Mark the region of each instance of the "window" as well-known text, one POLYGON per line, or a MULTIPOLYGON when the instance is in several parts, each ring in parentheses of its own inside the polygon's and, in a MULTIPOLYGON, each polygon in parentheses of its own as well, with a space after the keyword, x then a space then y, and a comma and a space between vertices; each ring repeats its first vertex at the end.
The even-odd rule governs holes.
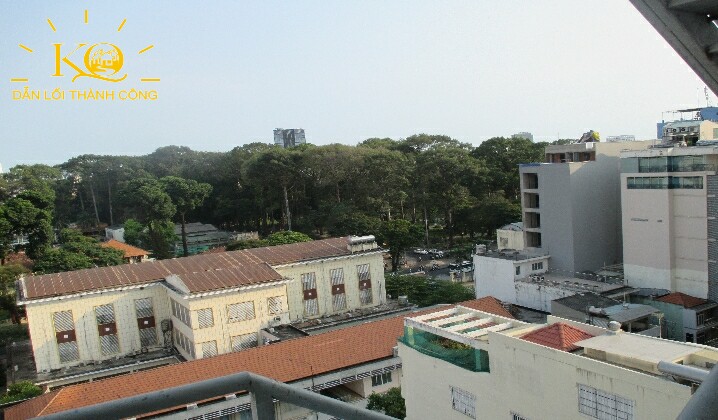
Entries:
POLYGON ((195 354, 194 343, 187 337, 176 328, 174 328, 173 331, 174 340, 175 344, 185 350, 185 352, 189 354, 192 358, 196 358, 195 354))
POLYGON ((213 310, 210 308, 203 309, 197 310, 198 326, 199 329, 213 327, 214 325, 213 314, 213 310))
POLYGON ((314 272, 308 273, 301 274, 301 279, 304 301, 304 314, 307 316, 313 316, 319 314, 316 281, 316 276, 314 272))
POLYGON ((237 322, 246 320, 250 320, 255 318, 254 301, 249 301, 240 303, 227 305, 228 317, 228 323, 237 322))
POLYGON ((201 343, 202 353, 202 358, 210 357, 218 355, 218 352, 217 345, 216 341, 209 341, 207 342, 201 343))
POLYGON ((346 298, 344 280, 344 274, 342 268, 330 270, 331 289, 333 309, 335 311, 346 309, 346 298))
POLYGON ((391 372, 388 372, 384 373, 372 376, 372 387, 374 387, 386 384, 392 382, 391 372))
POLYGON ((627 177, 627 189, 703 189, 703 177, 699 176, 695 177, 678 177, 673 176, 669 177, 627 177))
POLYGON ((515 275, 520 275, 521 273, 521 268, 520 266, 516 266, 515 269, 515 275))
POLYGON ((578 384, 579 412, 595 418, 604 419, 629 420, 633 420, 633 409, 635 402, 631 400, 584 385, 578 384))
POLYGON ((120 351, 113 305, 109 304, 95 307, 95 313, 98 330, 101 351, 103 355, 109 355, 117 353, 120 351))
POLYGON ((189 309, 177 302, 173 299, 170 299, 172 308, 172 315, 186 325, 191 328, 191 320, 190 313, 189 309))
POLYGON ((156 346, 158 343, 157 332, 155 326, 155 322, 152 299, 151 298, 135 299, 135 307, 140 339, 140 343, 142 347, 147 347, 156 346))
POLYGON ((373 302, 373 298, 369 264, 362 264, 357 266, 357 273, 359 281, 360 301, 361 305, 368 305, 373 302))
POLYGON ((704 325, 705 321, 705 313, 698 313, 696 316, 696 324, 699 326, 704 325))
POLYGON ((56 339, 58 346, 59 358, 61 363, 65 363, 75 361, 79 359, 79 352, 77 344, 72 311, 53 312, 53 319, 56 335, 56 339))
POLYGON ((531 266, 532 271, 542 270, 543 268, 543 262, 539 262, 535 263, 532 263, 532 268, 531 266))
POLYGON ((274 297, 269 297, 267 300, 268 310, 269 314, 275 315, 283 313, 283 300, 282 296, 276 296, 274 297))
POLYGON ((257 333, 250 333, 231 337, 232 352, 235 352, 248 349, 253 347, 257 347, 258 343, 258 337, 257 333))
POLYGON ((476 418, 475 407, 476 396, 473 394, 456 387, 450 387, 451 393, 452 408, 457 411, 462 413, 471 418, 476 418))

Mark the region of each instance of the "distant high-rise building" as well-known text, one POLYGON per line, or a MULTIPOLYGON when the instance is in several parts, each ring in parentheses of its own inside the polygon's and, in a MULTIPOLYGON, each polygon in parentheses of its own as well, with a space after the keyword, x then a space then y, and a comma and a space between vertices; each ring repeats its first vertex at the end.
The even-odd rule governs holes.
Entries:
POLYGON ((515 138, 523 138, 531 140, 533 143, 533 137, 532 133, 528 132, 521 132, 514 134, 510 137, 515 138))
POLYGON ((305 133, 304 129, 286 129, 278 128, 274 130, 274 144, 285 148, 289 147, 293 147, 302 144, 306 143, 305 133))

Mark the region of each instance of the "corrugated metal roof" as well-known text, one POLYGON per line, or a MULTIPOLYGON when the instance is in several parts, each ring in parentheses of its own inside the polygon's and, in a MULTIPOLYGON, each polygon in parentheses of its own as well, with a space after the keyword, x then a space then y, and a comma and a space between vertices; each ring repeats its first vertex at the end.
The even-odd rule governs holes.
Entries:
MULTIPOLYGON (((124 398, 218 377, 237 372, 250 371, 283 382, 290 382, 391 357, 398 338, 404 331, 404 315, 366 323, 320 334, 307 336, 242 351, 148 370, 87 383, 72 385, 5 409, 5 418, 9 420, 23 419, 60 412, 116 399, 124 398)), ((493 297, 486 297, 459 304, 489 312, 501 307, 501 303, 493 297)), ((409 316, 415 316, 443 309, 422 310, 409 316)))
MULTIPOLYGON (((27 277, 23 279, 26 291, 24 299, 30 300, 69 294, 150 283, 163 279, 172 274, 181 276, 214 270, 236 268, 244 270, 251 282, 264 282, 271 278, 280 278, 279 274, 267 265, 272 266, 351 254, 347 247, 348 238, 344 237, 261 248, 198 255, 181 258, 134 264, 78 270, 74 271, 27 277)), ((197 290, 207 291, 211 289, 199 284, 201 275, 196 277, 197 290)))

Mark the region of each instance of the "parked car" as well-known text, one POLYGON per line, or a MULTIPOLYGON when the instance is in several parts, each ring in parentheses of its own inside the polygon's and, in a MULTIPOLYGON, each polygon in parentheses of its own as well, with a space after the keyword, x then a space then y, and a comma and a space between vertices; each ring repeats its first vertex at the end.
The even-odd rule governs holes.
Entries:
POLYGON ((435 258, 443 258, 444 254, 444 252, 440 250, 435 249, 431 249, 427 251, 435 258))
POLYGON ((449 271, 451 273, 457 273, 461 271, 461 267, 460 264, 452 263, 448 265, 449 271))
POLYGON ((473 271, 473 266, 472 262, 468 261, 462 261, 460 265, 462 271, 467 272, 473 271))
POLYGON ((426 255, 430 253, 427 250, 419 248, 418 248, 414 250, 414 251, 415 254, 426 255))

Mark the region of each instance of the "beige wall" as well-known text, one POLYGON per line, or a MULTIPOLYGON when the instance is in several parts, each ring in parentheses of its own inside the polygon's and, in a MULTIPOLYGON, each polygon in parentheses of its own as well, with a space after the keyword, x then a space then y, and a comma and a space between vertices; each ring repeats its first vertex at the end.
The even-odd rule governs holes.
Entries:
MULTIPOLYGON (((704 189, 627 189, 627 177, 639 174, 622 174, 621 179, 622 205, 622 219, 624 247, 624 274, 629 285, 636 287, 659 288, 682 292, 696 297, 707 298, 708 293, 707 182, 704 178, 704 189)), ((676 173, 672 176, 701 176, 705 173, 676 173)), ((664 174, 649 174, 657 177, 664 174)))
POLYGON ((134 300, 148 297, 152 297, 159 345, 164 344, 160 324, 161 320, 170 318, 170 310, 165 288, 157 284, 145 287, 123 291, 101 293, 40 303, 31 303, 26 306, 26 311, 37 371, 56 369, 77 364, 81 362, 96 361, 113 358, 119 355, 141 350, 134 300), (52 313, 72 310, 79 353, 81 361, 64 364, 60 364, 52 313), (94 307, 111 303, 114 308, 120 351, 117 355, 106 356, 101 354, 94 307))
POLYGON ((489 343, 490 373, 475 373, 435 358, 420 353, 400 343, 399 351, 403 364, 402 394, 406 400, 407 418, 413 420, 433 418, 465 420, 466 416, 452 408, 450 387, 456 387, 474 394, 476 398, 476 419, 510 419, 512 412, 530 420, 551 419, 588 419, 593 418, 578 412, 578 384, 587 385, 634 401, 634 419, 676 418, 691 396, 690 387, 670 382, 663 379, 583 357, 537 345, 515 338, 495 333, 489 333, 489 343))
POLYGON ((361 307, 359 296, 359 283, 357 271, 357 266, 363 264, 369 264, 372 286, 372 303, 366 307, 376 306, 386 301, 384 280, 383 261, 381 252, 374 252, 365 254, 353 255, 342 257, 273 267, 282 275, 292 280, 287 286, 287 293, 289 297, 289 310, 291 320, 305 318, 303 293, 301 279, 301 274, 314 272, 316 277, 319 312, 317 317, 329 314, 344 312, 361 307), (344 280, 347 306, 345 310, 334 311, 332 304, 330 269, 342 268, 344 273, 344 280))
POLYGON ((497 241, 498 249, 509 249, 520 250, 524 249, 524 235, 523 231, 519 231, 507 229, 497 229, 497 241))

